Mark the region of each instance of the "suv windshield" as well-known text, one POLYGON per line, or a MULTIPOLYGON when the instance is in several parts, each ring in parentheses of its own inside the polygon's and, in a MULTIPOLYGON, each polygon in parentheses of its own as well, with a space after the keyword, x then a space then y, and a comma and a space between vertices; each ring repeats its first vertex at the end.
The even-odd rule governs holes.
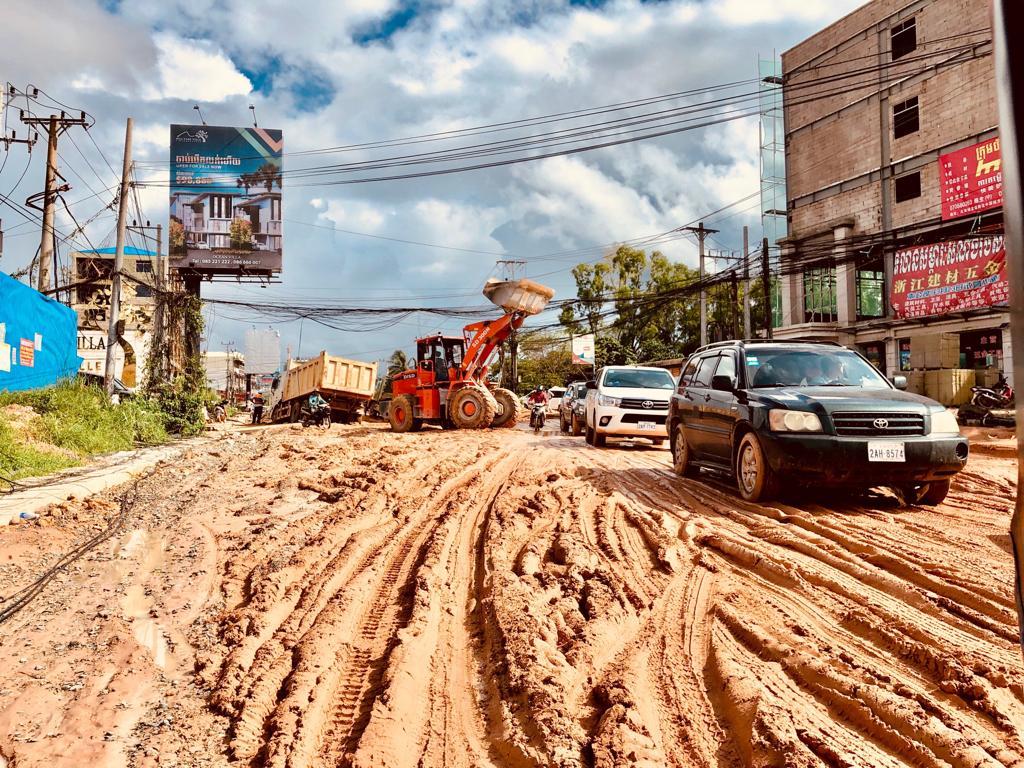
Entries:
POLYGON ((602 385, 606 387, 619 388, 630 387, 634 388, 665 389, 669 390, 674 389, 674 382, 670 374, 666 371, 634 369, 613 369, 606 372, 602 385))
POLYGON ((748 381, 752 388, 833 386, 889 389, 889 383, 873 367, 852 351, 840 348, 833 350, 762 349, 747 349, 745 362, 748 381))

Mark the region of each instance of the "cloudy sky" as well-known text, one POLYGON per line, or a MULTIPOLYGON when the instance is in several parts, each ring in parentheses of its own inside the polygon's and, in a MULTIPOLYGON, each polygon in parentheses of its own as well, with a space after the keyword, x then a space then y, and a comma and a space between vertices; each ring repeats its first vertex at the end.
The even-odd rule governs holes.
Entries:
MULTIPOLYGON (((260 126, 283 129, 286 153, 413 136, 594 107, 756 78, 758 56, 770 58, 861 4, 859 0, 581 0, 105 0, 44 0, 8 6, 0 33, 0 82, 39 86, 49 97, 97 116, 89 137, 77 128, 60 142, 61 170, 73 189, 65 195, 79 223, 99 214, 85 233, 96 246, 113 244, 114 213, 103 208, 111 202, 120 158, 126 116, 135 118, 135 156, 142 180, 166 178, 169 124, 193 122, 197 103, 211 125, 248 125, 253 104, 260 126)), ((310 187, 284 181, 285 267, 281 286, 204 286, 204 295, 279 302, 376 302, 383 305, 474 305, 500 253, 528 259, 527 273, 553 286, 561 298, 574 293, 570 270, 579 257, 550 255, 644 236, 684 225, 758 190, 757 122, 746 119, 648 141, 502 167, 412 180, 310 187), (338 229, 445 246, 433 248, 344 233, 338 229)), ((303 322, 301 353, 331 352, 373 361, 437 328, 454 332, 462 323, 416 315, 389 329, 372 333, 340 332, 303 322)), ((18 203, 43 188, 43 142, 29 156, 20 144, 0 158, 0 191, 18 203)), ((38 229, 9 207, 0 205, 6 240, 0 269, 10 272, 29 262, 38 244, 38 229)), ((739 250, 742 225, 761 238, 756 198, 708 221, 720 231, 710 247, 739 250)), ((267 320, 215 312, 209 319, 211 350, 230 340, 242 345, 245 329, 267 320)), ((156 185, 138 190, 147 219, 167 225, 167 189, 156 185)), ((285 156, 285 169, 380 156, 350 151, 323 156, 285 156)), ((662 248, 673 259, 696 263, 696 245, 683 239, 662 248)), ((284 343, 298 349, 300 323, 278 324, 284 343)), ((6 113, 6 129, 24 136, 16 102, 6 113)), ((76 225, 63 213, 57 218, 59 231, 70 234, 76 225)))

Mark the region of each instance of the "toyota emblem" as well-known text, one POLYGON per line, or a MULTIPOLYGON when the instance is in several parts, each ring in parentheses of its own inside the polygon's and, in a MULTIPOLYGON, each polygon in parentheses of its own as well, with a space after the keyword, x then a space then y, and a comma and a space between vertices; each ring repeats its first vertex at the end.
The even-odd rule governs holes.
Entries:
POLYGON ((883 418, 878 418, 873 421, 873 425, 876 429, 881 430, 887 429, 889 425, 888 420, 883 418))
POLYGON ((646 409, 649 409, 653 407, 654 403, 650 400, 646 400, 642 402, 642 407, 646 409))

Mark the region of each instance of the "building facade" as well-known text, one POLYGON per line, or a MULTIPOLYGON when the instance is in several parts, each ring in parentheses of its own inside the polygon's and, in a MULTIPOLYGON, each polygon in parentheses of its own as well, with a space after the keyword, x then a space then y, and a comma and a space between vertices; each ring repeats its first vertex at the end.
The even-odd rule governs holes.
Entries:
POLYGON ((919 368, 998 369, 1011 376, 997 107, 988 0, 874 0, 782 54, 788 224, 780 259, 781 324, 774 336, 836 341, 856 346, 889 376, 919 368), (940 365, 925 364, 917 350, 937 336, 947 343, 940 365))
MULTIPOLYGON (((152 251, 126 246, 124 250, 124 270, 129 277, 122 280, 119 333, 119 345, 115 352, 115 375, 129 390, 137 387, 141 382, 152 340, 157 309, 156 290, 165 267, 165 260, 152 251)), ((78 353, 82 359, 81 373, 103 377, 106 369, 106 348, 109 328, 111 284, 115 254, 114 247, 86 251, 76 251, 71 253, 74 288, 72 308, 78 316, 78 353)))

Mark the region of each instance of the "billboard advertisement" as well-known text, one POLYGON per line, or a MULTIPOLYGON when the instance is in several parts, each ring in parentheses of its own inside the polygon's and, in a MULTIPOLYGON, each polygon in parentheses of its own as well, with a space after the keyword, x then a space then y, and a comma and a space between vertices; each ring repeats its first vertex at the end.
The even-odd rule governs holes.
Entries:
POLYGON ((899 250, 895 253, 890 302, 895 316, 899 318, 914 318, 960 312, 991 306, 1004 305, 1008 302, 1008 288, 1005 244, 1003 235, 990 235, 917 246, 899 250))
POLYGON ((280 333, 272 329, 263 330, 251 329, 245 332, 245 368, 247 374, 273 374, 281 369, 280 333))
POLYGON ((1003 205, 1000 138, 993 139, 940 156, 940 184, 943 220, 955 219, 960 217, 974 215, 1003 205))
POLYGON ((592 333, 572 338, 572 364, 594 365, 595 359, 595 337, 592 333))
POLYGON ((259 128, 239 128, 198 125, 172 125, 170 135, 170 218, 169 239, 170 267, 182 270, 195 270, 205 274, 268 275, 279 273, 282 267, 282 131, 259 128))

